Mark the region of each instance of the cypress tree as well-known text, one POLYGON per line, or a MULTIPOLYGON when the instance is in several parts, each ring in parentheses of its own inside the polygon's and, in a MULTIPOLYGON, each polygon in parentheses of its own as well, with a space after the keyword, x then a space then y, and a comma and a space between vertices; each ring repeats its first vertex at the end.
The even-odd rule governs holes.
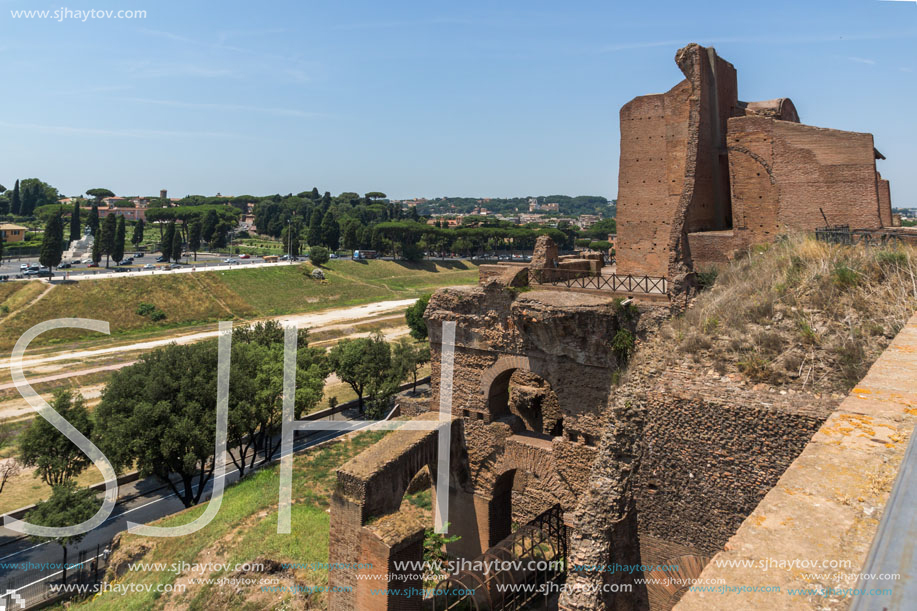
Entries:
POLYGON ((98 208, 97 204, 92 204, 90 212, 87 219, 87 225, 89 226, 91 233, 94 237, 98 237, 98 231, 100 223, 98 208))
POLYGON ((174 223, 170 223, 166 225, 162 241, 160 245, 160 250, 166 263, 170 260, 172 251, 172 242, 173 244, 175 230, 174 223))
POLYGON ((125 220, 123 216, 118 216, 113 246, 112 257, 117 263, 124 259, 124 253, 126 233, 125 220))
POLYGON ((320 207, 316 206, 313 210, 311 215, 307 241, 309 246, 317 246, 322 244, 322 232, 321 228, 322 220, 322 212, 320 207))
POLYGON ((199 251, 201 244, 202 226, 200 220, 194 220, 189 227, 189 249, 194 252, 194 260, 197 261, 197 252, 199 251))
POLYGON ((181 259, 182 253, 182 246, 181 231, 173 231, 173 240, 171 248, 171 256, 173 261, 177 262, 181 259))
POLYGON ((80 239, 80 207, 78 199, 74 201, 73 209, 71 213, 70 224, 70 236, 69 238, 70 242, 77 241, 80 239))
POLYGON ((44 266, 52 269, 61 263, 63 251, 63 223, 59 213, 50 219, 45 229, 39 258, 39 262, 44 266))
POLYGON ((14 215, 21 215, 21 204, 20 183, 19 179, 17 179, 14 186, 11 199, 11 213, 14 215))
POLYGON ((137 247, 142 243, 144 235, 145 223, 143 219, 138 219, 134 227, 131 243, 136 247, 137 247))
POLYGON ((106 216, 102 225, 99 238, 100 242, 100 251, 106 255, 106 268, 109 267, 111 256, 114 252, 116 229, 117 231, 117 216, 111 213, 106 216))
POLYGON ((330 210, 324 214, 321 227, 322 243, 333 251, 337 250, 339 246, 340 232, 340 226, 330 210))
POLYGON ((101 259, 102 254, 101 241, 100 237, 93 236, 93 243, 91 253, 91 258, 92 262, 98 265, 101 259))

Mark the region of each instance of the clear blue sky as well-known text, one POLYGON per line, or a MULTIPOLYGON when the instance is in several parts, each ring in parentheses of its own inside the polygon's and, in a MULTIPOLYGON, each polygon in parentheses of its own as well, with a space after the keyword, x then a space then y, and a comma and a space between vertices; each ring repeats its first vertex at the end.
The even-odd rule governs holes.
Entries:
POLYGON ((62 2, 0 0, 0 80, 2 87, 0 182, 11 188, 15 178, 38 176, 70 195, 101 185, 121 194, 149 194, 168 187, 170 195, 296 192, 316 186, 321 190, 383 191, 393 197, 454 195, 501 196, 561 193, 617 195, 618 108, 636 95, 665 91, 682 78, 672 58, 677 49, 690 41, 713 46, 738 68, 740 97, 746 101, 791 96, 806 124, 875 133, 877 147, 889 158, 878 167, 891 182, 894 204, 917 207, 917 172, 913 155, 917 141, 917 2, 845 1, 702 2, 638 1, 541 2, 339 1, 220 2, 144 0, 101 0, 62 2), (148 18, 71 20, 13 19, 10 10, 62 8, 72 9, 145 9, 148 18))

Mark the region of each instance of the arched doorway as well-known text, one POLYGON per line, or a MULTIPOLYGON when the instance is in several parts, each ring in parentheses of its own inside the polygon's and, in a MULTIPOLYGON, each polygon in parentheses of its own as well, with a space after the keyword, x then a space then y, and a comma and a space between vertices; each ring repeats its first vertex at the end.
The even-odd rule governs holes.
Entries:
POLYGON ((527 369, 516 368, 505 370, 493 378, 487 393, 488 412, 492 421, 502 420, 508 422, 516 433, 525 433, 547 439, 562 435, 563 429, 563 417, 556 394, 544 378, 527 369))

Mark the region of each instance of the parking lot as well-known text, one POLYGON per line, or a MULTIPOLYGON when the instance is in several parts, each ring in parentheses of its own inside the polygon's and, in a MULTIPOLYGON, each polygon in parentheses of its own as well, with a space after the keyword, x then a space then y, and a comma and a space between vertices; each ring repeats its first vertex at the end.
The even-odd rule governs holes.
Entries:
MULTIPOLYGON (((197 260, 191 255, 182 258, 179 263, 167 263, 159 261, 160 253, 145 253, 140 257, 133 256, 137 253, 127 253, 126 258, 133 257, 133 262, 119 266, 112 260, 106 270, 104 256, 98 267, 91 267, 89 263, 64 261, 62 267, 54 269, 54 278, 81 279, 119 274, 164 273, 183 271, 187 272, 218 268, 228 268, 282 264, 289 262, 265 263, 261 257, 241 255, 223 255, 215 253, 198 253, 197 260)), ((0 277, 6 276, 8 280, 26 278, 47 277, 47 270, 40 270, 39 257, 24 257, 22 258, 4 259, 0 267, 0 277), (30 272, 28 268, 32 268, 35 272, 30 272)))

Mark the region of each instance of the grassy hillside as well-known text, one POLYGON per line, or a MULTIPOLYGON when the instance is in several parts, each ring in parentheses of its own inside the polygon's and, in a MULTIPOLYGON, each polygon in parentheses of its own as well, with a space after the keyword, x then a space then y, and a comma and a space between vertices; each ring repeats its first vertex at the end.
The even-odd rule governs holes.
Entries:
MULTIPOLYGON (((282 568, 279 563, 328 563, 329 501, 336 480, 335 469, 382 437, 383 433, 360 433, 351 440, 336 442, 295 457, 293 480, 292 535, 277 535, 277 509, 279 489, 278 469, 274 467, 257 472, 226 490, 219 513, 209 525, 194 534, 175 538, 151 538, 124 534, 113 551, 108 578, 124 584, 170 584, 187 586, 184 593, 133 592, 125 595, 109 592, 84 602, 77 607, 94 610, 199 609, 323 608, 324 593, 263 592, 260 585, 237 586, 193 583, 191 579, 273 579, 276 586, 320 588, 327 585, 327 570, 323 567, 293 570, 282 568), (131 562, 153 563, 226 564, 233 567, 245 563, 263 564, 264 568, 259 572, 220 570, 214 572, 128 571, 131 562)), ((203 504, 155 523, 164 526, 184 525, 199 516, 207 505, 203 504)))
POLYGON ((917 249, 910 247, 883 248, 824 244, 811 238, 794 237, 756 250, 720 269, 712 289, 699 295, 685 315, 662 327, 662 335, 669 340, 662 351, 673 363, 688 357, 698 366, 758 383, 798 390, 845 393, 863 377, 867 370, 917 308, 917 249), (671 340, 675 340, 679 350, 671 350, 671 340))
MULTIPOLYGON (((114 336, 235 318, 242 319, 309 311, 389 299, 411 298, 441 286, 474 283, 477 278, 477 267, 463 261, 408 263, 385 261, 356 262, 339 259, 325 266, 326 281, 311 278, 313 267, 308 264, 254 269, 86 281, 55 286, 40 299, 35 299, 48 286, 42 283, 12 283, 0 286, 0 305, 7 305, 8 314, 0 307, 0 351, 9 351, 22 332, 38 322, 63 316, 92 318, 109 321, 114 336), (166 314, 165 319, 155 322, 137 313, 138 304, 150 302, 166 314)), ((36 344, 98 336, 78 329, 44 334, 36 344)))

